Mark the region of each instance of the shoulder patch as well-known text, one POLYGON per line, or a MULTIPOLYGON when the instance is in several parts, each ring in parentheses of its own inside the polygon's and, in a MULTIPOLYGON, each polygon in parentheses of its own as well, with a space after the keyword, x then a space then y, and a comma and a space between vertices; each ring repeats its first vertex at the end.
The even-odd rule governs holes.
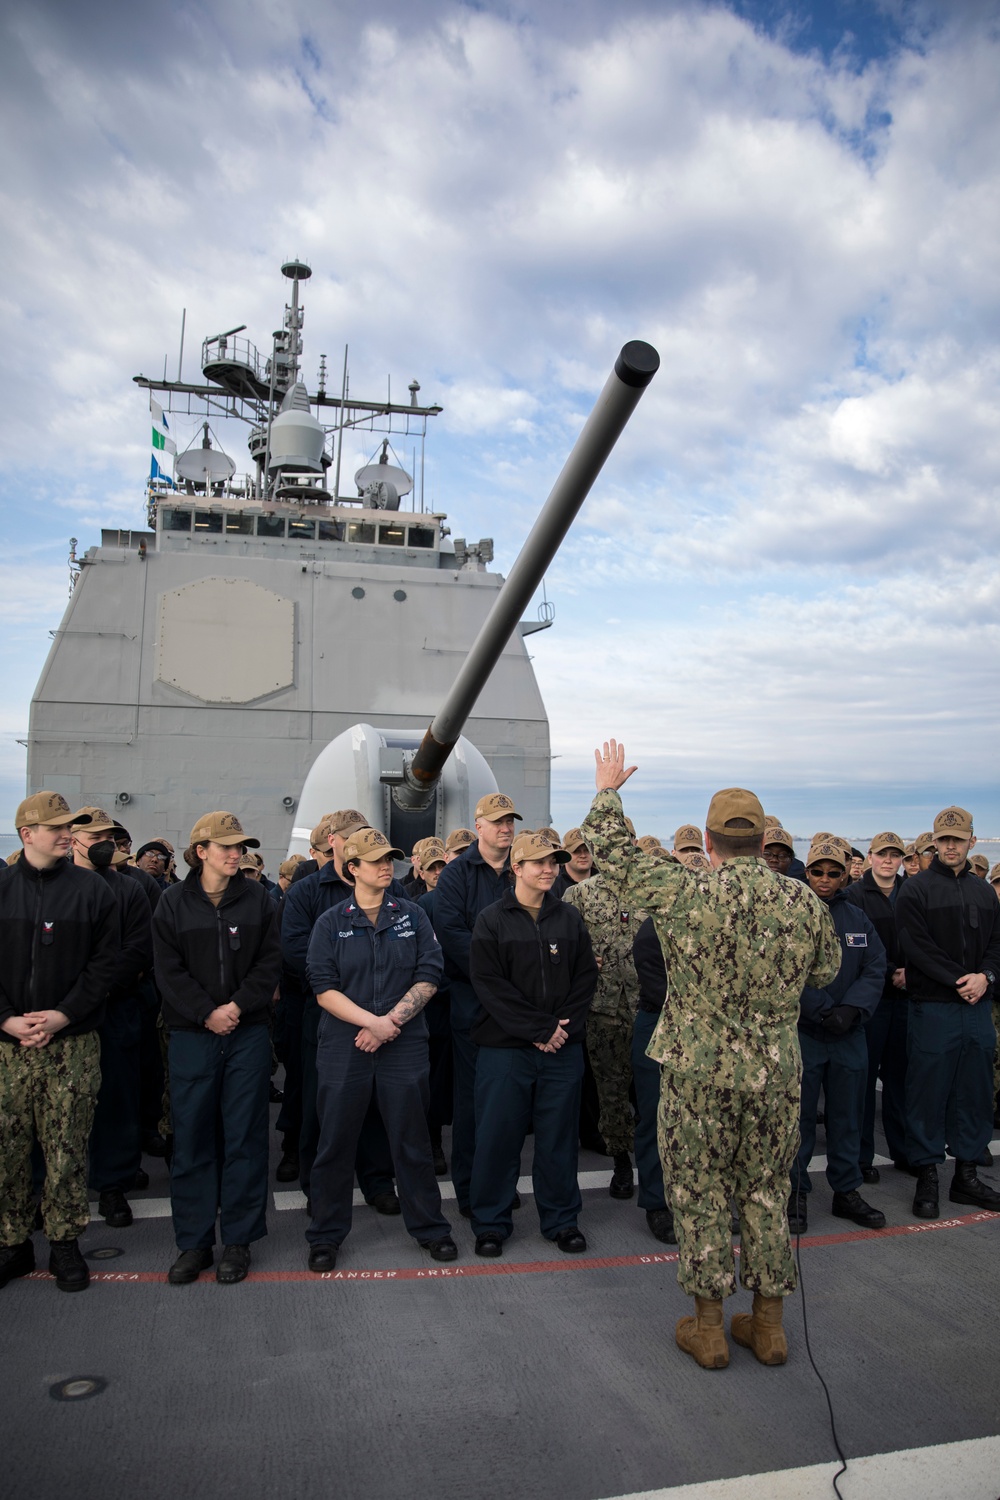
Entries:
POLYGON ((845 933, 845 941, 847 946, 857 948, 867 947, 867 933, 845 933))

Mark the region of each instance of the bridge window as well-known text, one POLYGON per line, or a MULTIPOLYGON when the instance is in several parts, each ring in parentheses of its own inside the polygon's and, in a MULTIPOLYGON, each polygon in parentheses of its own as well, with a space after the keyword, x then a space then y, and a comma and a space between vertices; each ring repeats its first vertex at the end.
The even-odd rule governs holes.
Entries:
POLYGON ((288 523, 288 536, 290 540, 315 540, 316 523, 311 519, 291 518, 288 523))
POLYGON ((192 513, 190 509, 168 509, 161 510, 161 529, 166 532, 191 532, 192 513))
POLYGON ((318 525, 318 540, 339 542, 344 540, 344 526, 342 522, 331 520, 319 520, 318 525))
POLYGON ((415 548, 433 549, 435 541, 435 531, 434 527, 418 526, 409 526, 409 547, 415 548))
POLYGON ((221 511, 195 511, 195 532, 222 533, 223 529, 223 516, 221 511))
POLYGON ((272 514, 263 514, 257 517, 257 537, 283 538, 285 534, 285 520, 284 516, 272 514))
POLYGON ((379 530, 379 544, 391 546, 405 546, 406 533, 405 527, 398 525, 380 525, 379 530))
POLYGON ((225 529, 227 534, 248 535, 253 534, 253 516, 241 512, 227 513, 225 529))
POLYGON ((374 544, 376 539, 375 534, 375 524, 366 522, 350 522, 348 530, 348 540, 353 543, 366 544, 374 544))

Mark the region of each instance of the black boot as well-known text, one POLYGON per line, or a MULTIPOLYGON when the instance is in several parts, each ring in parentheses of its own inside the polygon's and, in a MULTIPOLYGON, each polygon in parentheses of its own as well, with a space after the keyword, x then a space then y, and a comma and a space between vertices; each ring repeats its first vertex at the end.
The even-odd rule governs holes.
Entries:
POLYGON ((300 1167, 297 1135, 291 1132, 286 1132, 282 1138, 282 1156, 276 1169, 276 1180, 280 1182, 294 1182, 298 1180, 300 1167))
POLYGON ((626 1152, 615 1153, 614 1160, 614 1170, 609 1189, 609 1195, 616 1199, 631 1199, 634 1192, 634 1183, 633 1168, 630 1154, 626 1152))
POLYGON ((935 1219, 939 1218, 939 1192, 937 1168, 932 1164, 918 1169, 912 1212, 920 1218, 935 1219))
POLYGON ((792 1235, 805 1233, 808 1227, 807 1206, 807 1194, 793 1191, 789 1198, 787 1207, 789 1231, 792 1235))
POLYGON ((969 1161, 955 1161, 955 1172, 949 1192, 950 1201, 975 1206, 979 1208, 1000 1213, 1000 1193, 981 1181, 976 1174, 977 1163, 969 1161))
POLYGON ((49 1271, 55 1277, 57 1288, 62 1291, 73 1292, 87 1288, 90 1280, 89 1270, 79 1248, 76 1238, 60 1242, 50 1241, 49 1271))
POLYGON ((885 1215, 864 1200, 856 1189, 847 1193, 834 1192, 831 1212, 835 1216, 849 1219, 863 1228, 874 1230, 884 1228, 886 1223, 885 1215))

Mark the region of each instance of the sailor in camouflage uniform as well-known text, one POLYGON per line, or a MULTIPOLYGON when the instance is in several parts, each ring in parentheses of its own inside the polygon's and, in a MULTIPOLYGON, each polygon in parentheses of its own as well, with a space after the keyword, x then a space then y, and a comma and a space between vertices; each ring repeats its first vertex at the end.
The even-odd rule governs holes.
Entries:
POLYGON ((782 1324, 782 1298, 795 1290, 796 1276, 785 1210, 786 1181, 797 1147, 801 1063, 796 1034, 799 997, 804 985, 825 986, 835 977, 841 962, 840 944, 829 914, 806 886, 770 872, 760 857, 765 815, 756 796, 739 788, 716 793, 707 812, 706 842, 713 869, 707 873, 656 861, 635 848, 627 833, 618 791, 635 768, 625 768, 623 749, 613 740, 596 753, 598 794, 584 825, 609 884, 617 883, 620 900, 644 907, 652 917, 670 975, 670 990, 648 1051, 662 1065, 659 1139, 667 1197, 674 1214, 679 1248, 679 1282, 695 1299, 695 1316, 679 1320, 676 1343, 704 1368, 724 1368, 730 1357, 722 1317, 722 1300, 736 1290, 729 1212, 730 1197, 737 1199, 742 1227, 741 1279, 754 1292, 753 1315, 737 1314, 732 1321, 733 1336, 766 1364, 782 1364, 788 1356, 782 1324))
POLYGON ((632 1030, 638 1002, 639 983, 632 956, 633 941, 646 913, 623 904, 616 890, 599 874, 566 889, 562 899, 576 907, 586 923, 600 972, 587 1021, 586 1044, 600 1104, 599 1129, 615 1165, 608 1192, 615 1199, 630 1199, 635 1191, 631 1155, 634 1145, 634 1116, 630 1099, 632 1030))

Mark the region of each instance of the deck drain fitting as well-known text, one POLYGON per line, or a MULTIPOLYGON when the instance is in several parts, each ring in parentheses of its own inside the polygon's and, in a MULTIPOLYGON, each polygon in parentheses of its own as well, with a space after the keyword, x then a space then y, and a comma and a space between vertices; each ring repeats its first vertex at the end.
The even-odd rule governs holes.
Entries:
POLYGON ((80 1376, 56 1383, 49 1387, 49 1393, 53 1400, 64 1402, 74 1402, 84 1400, 102 1393, 107 1388, 107 1381, 101 1377, 90 1377, 80 1376))
POLYGON ((90 1250, 85 1253, 85 1258, 93 1260, 109 1260, 121 1256, 124 1252, 122 1248, 113 1246, 104 1246, 90 1250))

